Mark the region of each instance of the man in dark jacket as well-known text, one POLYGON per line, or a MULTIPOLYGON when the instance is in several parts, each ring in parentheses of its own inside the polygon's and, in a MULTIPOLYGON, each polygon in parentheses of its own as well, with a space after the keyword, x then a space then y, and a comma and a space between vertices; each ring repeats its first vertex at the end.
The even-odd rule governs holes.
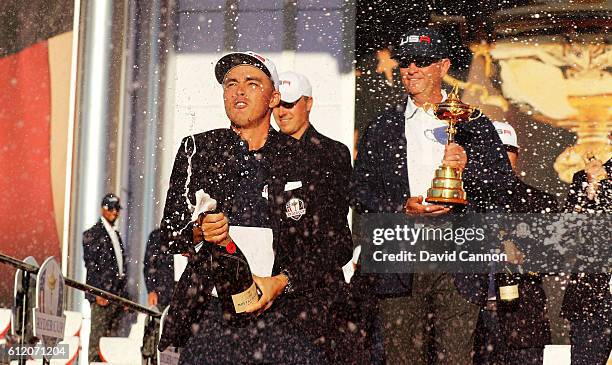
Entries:
POLYGON ((289 135, 298 141, 294 144, 300 149, 301 155, 298 162, 308 168, 303 168, 304 181, 301 183, 309 189, 316 187, 325 194, 319 195, 317 204, 325 206, 330 210, 326 213, 330 220, 326 222, 320 222, 323 233, 333 237, 329 239, 329 243, 337 248, 335 263, 342 267, 351 253, 350 249, 352 244, 348 220, 350 179, 352 170, 350 153, 348 147, 319 133, 310 122, 309 118, 314 99, 312 95, 312 88, 307 78, 294 72, 287 72, 279 74, 280 82, 281 103, 273 111, 276 122, 283 134, 289 135))
POLYGON ((148 306, 157 306, 160 311, 163 311, 170 301, 175 284, 174 277, 174 259, 173 255, 167 253, 169 248, 167 243, 163 239, 162 231, 158 228, 150 233, 145 250, 144 263, 144 270, 145 282, 148 295, 147 300, 148 306))
MULTIPOLYGON (((605 364, 612 350, 612 278, 610 273, 595 273, 577 272, 572 274, 563 301, 561 315, 571 321, 571 357, 572 364, 583 365, 601 365, 605 364)), ((574 175, 565 206, 566 212, 577 212, 589 215, 601 214, 611 214, 612 207, 612 159, 608 159, 605 164, 593 157, 587 164, 585 170, 579 171, 574 175)), ((605 248, 610 243, 609 223, 607 227, 602 227, 604 233, 586 234, 586 242, 581 245, 581 251, 575 267, 580 268, 584 263, 589 261, 589 250, 596 252, 605 248)))
MULTIPOLYGON (((484 116, 473 115, 471 121, 457 126, 456 143, 446 144, 446 123, 434 117, 431 106, 446 99, 446 93, 441 89, 442 79, 450 67, 450 47, 444 38, 433 29, 423 28, 408 31, 401 37, 393 57, 399 62, 402 81, 409 96, 405 111, 389 110, 367 127, 360 141, 353 179, 353 205, 358 213, 398 213, 426 217, 448 214, 452 209, 444 206, 427 204, 423 201, 439 163, 462 171, 468 204, 464 211, 479 212, 503 210, 505 193, 512 183, 513 175, 499 138, 491 122, 484 116)), ((383 322, 373 326, 377 338, 376 328, 384 328, 386 359, 391 364, 466 364, 472 361, 472 339, 479 307, 486 298, 487 283, 486 275, 468 275, 426 274, 378 274, 374 290, 380 299, 379 304, 383 322), (436 353, 433 359, 428 356, 432 352, 436 353)), ((383 356, 376 355, 372 362, 384 361, 383 356)))
MULTIPOLYGON (((113 194, 109 193, 102 199, 101 218, 93 227, 83 233, 83 253, 85 264, 87 270, 86 283, 120 296, 125 296, 126 292, 125 258, 123 244, 119 233, 115 230, 114 225, 121 209, 119 198, 113 194)), ((98 351, 100 337, 116 336, 119 329, 120 321, 123 310, 111 304, 105 298, 87 294, 87 298, 91 304, 91 331, 89 341, 89 362, 100 361, 98 351)))
MULTIPOLYGON (((542 365, 544 346, 551 343, 550 326, 546 313, 546 297, 542 283, 542 274, 529 273, 521 276, 519 287, 519 302, 517 306, 508 306, 498 305, 496 295, 497 289, 493 280, 490 281, 489 292, 487 303, 480 311, 477 326, 474 346, 475 352, 474 363, 479 365, 508 364, 542 365)), ((495 127, 505 148, 512 167, 517 177, 513 187, 508 191, 509 197, 506 209, 507 213, 558 213, 558 203, 554 196, 529 185, 519 179, 517 163, 519 148, 516 131, 508 123, 494 122, 495 127)), ((522 264, 524 248, 516 246, 514 242, 505 241, 505 249, 510 261, 522 264)), ((512 273, 518 269, 513 267, 512 273)))
POLYGON ((340 260, 335 251, 350 251, 351 244, 340 239, 334 246, 323 238, 330 232, 335 235, 338 230, 328 225, 335 213, 320 196, 325 196, 328 190, 323 181, 309 181, 306 172, 318 168, 302 162, 302 150, 293 146, 295 140, 270 128, 271 111, 280 101, 277 72, 269 59, 251 52, 226 54, 216 65, 216 78, 223 86, 226 113, 231 122, 231 129, 219 129, 184 138, 175 161, 161 226, 173 252, 189 252, 191 257, 186 269, 177 285, 160 343, 160 350, 169 345, 183 347, 180 364, 222 363, 326 363, 329 359, 327 335, 335 323, 327 306, 334 301, 332 287, 340 283, 342 274, 340 266, 351 257, 340 260), (252 276, 261 293, 260 300, 246 310, 259 316, 239 329, 223 319, 219 300, 209 296, 214 284, 211 278, 210 258, 205 245, 227 241, 229 224, 273 228, 275 257, 272 277, 252 276), (195 192, 201 189, 214 198, 221 213, 209 214, 195 222, 191 221, 190 204, 195 204, 195 192), (202 234, 206 240, 202 249, 196 252, 193 246, 201 240, 202 234))
MULTIPOLYGON (((314 101, 311 84, 304 75, 290 71, 279 74, 280 82, 281 103, 273 111, 275 120, 281 132, 298 140, 295 145, 300 151, 300 164, 303 170, 303 181, 308 188, 319 192, 316 204, 325 208, 326 219, 319 219, 317 234, 321 236, 318 240, 324 245, 334 248, 329 264, 337 268, 344 266, 351 255, 352 240, 347 218, 349 207, 349 193, 352 168, 349 149, 343 144, 329 138, 318 132, 310 122, 310 114, 314 101)), ((330 339, 338 343, 339 348, 352 349, 348 352, 335 350, 331 356, 335 363, 348 363, 350 358, 346 356, 363 347, 358 343, 365 339, 353 331, 347 330, 348 323, 364 323, 364 318, 360 310, 360 291, 354 283, 350 285, 345 284, 342 276, 334 276, 326 285, 333 291, 335 299, 328 308, 328 313, 335 321, 337 330, 329 332, 330 339)))

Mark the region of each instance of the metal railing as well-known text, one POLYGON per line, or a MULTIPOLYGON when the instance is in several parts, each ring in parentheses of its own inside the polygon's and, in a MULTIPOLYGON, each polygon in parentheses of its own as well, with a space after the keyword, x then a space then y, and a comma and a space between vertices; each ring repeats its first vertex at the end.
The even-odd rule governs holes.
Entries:
MULTIPOLYGON (((157 311, 152 310, 137 303, 109 292, 84 283, 81 283, 67 277, 64 277, 65 284, 73 288, 95 295, 102 297, 113 302, 119 303, 140 312, 145 313, 153 317, 160 318, 162 314, 157 311)), ((38 273, 38 267, 31 265, 7 255, 0 253, 0 262, 8 264, 35 275, 38 273)))
MULTIPOLYGON (((109 292, 87 284, 76 281, 70 278, 64 277, 64 281, 67 286, 98 296, 102 297, 116 304, 119 304, 139 312, 149 315, 145 323, 145 329, 152 318, 161 318, 161 313, 146 307, 127 299, 109 292)), ((8 264, 24 272, 23 280, 24 284, 23 299, 22 298, 23 311, 21 327, 19 330, 20 334, 20 344, 23 348, 24 343, 26 320, 25 310, 27 310, 27 294, 30 278, 30 276, 38 274, 39 268, 35 266, 26 263, 13 257, 0 253, 0 263, 8 264)), ((25 358, 21 358, 18 364, 25 364, 25 358)))

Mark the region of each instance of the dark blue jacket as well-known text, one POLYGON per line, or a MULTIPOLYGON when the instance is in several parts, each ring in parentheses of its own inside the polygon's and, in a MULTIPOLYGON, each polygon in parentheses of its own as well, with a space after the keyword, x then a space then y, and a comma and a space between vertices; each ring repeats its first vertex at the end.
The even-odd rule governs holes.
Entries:
MULTIPOLYGON (((320 257, 326 259, 317 265, 305 263, 304 268, 320 271, 321 267, 335 268, 336 277, 326 277, 324 286, 331 286, 334 280, 344 282, 341 267, 349 261, 352 255, 352 248, 353 244, 347 218, 349 210, 350 182, 352 169, 349 149, 344 144, 322 135, 311 124, 294 147, 300 151, 299 163, 294 164, 294 175, 304 183, 302 189, 296 189, 295 192, 306 191, 314 192, 310 195, 302 192, 306 210, 311 209, 317 215, 304 215, 303 223, 298 229, 287 231, 289 233, 285 239, 292 243, 293 247, 307 247, 309 242, 317 242, 319 247, 310 255, 300 254, 299 250, 291 254, 295 257, 320 257)), ((319 276, 317 272, 303 274, 311 279, 319 276)), ((292 192, 284 192, 289 196, 292 192)))
MULTIPOLYGON (((512 349, 529 348, 542 348, 546 345, 551 343, 550 323, 546 311, 546 294, 542 285, 542 275, 535 275, 531 273, 520 276, 519 287, 519 299, 517 307, 497 306, 497 312, 501 333, 507 346, 512 349)), ((553 214, 559 211, 558 203, 554 195, 544 192, 517 179, 509 201, 508 213, 517 214, 528 213, 535 214, 553 214)), ((530 256, 530 247, 524 247, 519 244, 518 248, 530 256)), ((540 246, 533 246, 534 251, 542 250, 540 246)))
MULTIPOLYGON (((259 150, 268 172, 267 184, 269 197, 267 201, 271 227, 274 233, 273 245, 275 253, 273 276, 284 270, 289 272, 293 293, 279 296, 270 311, 278 311, 289 318, 294 318, 307 336, 325 327, 336 328, 334 314, 338 312, 329 305, 338 293, 343 279, 341 266, 350 260, 352 243, 347 221, 350 166, 350 155, 347 148, 321 135, 312 126, 299 141, 270 129, 265 145, 259 150), (300 200, 304 215, 289 217, 289 202, 300 200), (299 315, 318 308, 318 317, 301 320, 299 315), (289 182, 300 183, 299 187, 290 190, 286 187, 289 182)), ((162 233, 171 244, 170 251, 189 252, 193 246, 190 219, 191 215, 185 199, 186 184, 191 201, 195 202, 195 192, 201 188, 217 200, 217 205, 232 220, 232 205, 240 189, 236 182, 240 173, 235 146, 242 140, 230 129, 217 129, 185 138, 175 160, 161 225, 162 233), (193 151, 193 141, 197 147, 190 166, 188 157, 193 151), (188 175, 189 165, 193 174, 188 175)), ((197 323, 201 320, 208 303, 213 285, 209 254, 205 246, 196 254, 191 251, 191 258, 174 291, 159 347, 161 349, 171 344, 180 347, 185 345, 197 323)))
MULTIPOLYGON (((87 270, 86 283, 120 296, 126 297, 126 282, 125 267, 126 261, 125 250, 120 236, 118 233, 119 242, 121 247, 123 259, 123 271, 124 275, 120 276, 117 260, 111 239, 100 219, 93 227, 83 233, 83 256, 87 270)), ((88 294, 85 297, 91 302, 95 302, 95 296, 88 294)))
MULTIPOLYGON (((388 110, 367 127, 360 139, 352 180, 352 205, 359 214, 370 213, 402 213, 404 205, 410 193, 406 152, 408 142, 405 135, 405 118, 403 110, 388 110)), ((505 150, 493 125, 488 118, 482 116, 474 120, 458 125, 455 140, 467 152, 468 162, 463 172, 464 188, 467 194, 468 205, 461 210, 467 212, 502 212, 506 204, 507 192, 514 184, 515 178, 505 150)), ((376 286, 377 295, 406 295, 410 293, 412 274, 387 274, 378 276, 376 286)), ((465 280, 455 280, 459 290, 473 301, 480 301, 486 296, 486 284, 477 283, 472 278, 465 280)))
POLYGON ((169 304, 175 284, 174 277, 174 256, 166 252, 169 250, 168 243, 163 240, 161 229, 158 228, 152 231, 149 236, 145 252, 144 263, 144 275, 147 292, 156 292, 158 295, 158 307, 163 308, 169 304))
MULTIPOLYGON (((610 273, 580 273, 578 268, 585 264, 584 259, 579 258, 575 265, 575 272, 571 275, 570 282, 566 289, 561 309, 561 315, 571 321, 581 321, 594 318, 612 321, 612 310, 611 306, 612 298, 609 287, 610 273)), ((587 182, 587 176, 584 170, 575 173, 564 208, 566 212, 580 212, 584 214, 596 214, 603 215, 612 213, 612 179, 608 178, 600 182, 599 193, 594 201, 587 198, 584 186, 587 182)), ((602 252, 608 247, 610 240, 598 231, 595 231, 585 235, 586 242, 581 247, 581 256, 606 257, 602 252)), ((612 176, 612 158, 604 164, 608 177, 612 176)), ((607 230, 603 226, 601 230, 607 230)))

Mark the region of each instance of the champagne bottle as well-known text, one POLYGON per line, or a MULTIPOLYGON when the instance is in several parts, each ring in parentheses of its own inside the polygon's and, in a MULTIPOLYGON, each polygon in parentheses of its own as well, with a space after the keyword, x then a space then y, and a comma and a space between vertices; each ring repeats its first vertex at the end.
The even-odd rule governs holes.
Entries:
POLYGON ((253 280, 251 271, 245 256, 230 238, 221 245, 208 245, 211 251, 213 274, 213 280, 224 311, 224 317, 228 319, 239 319, 243 317, 248 317, 244 312, 248 307, 259 300, 256 284, 253 280))
MULTIPOLYGON (((238 324, 244 319, 248 317, 245 311, 250 305, 258 301, 259 297, 256 286, 253 280, 250 268, 245 256, 229 236, 226 240, 220 244, 207 243, 203 247, 211 254, 212 278, 224 312, 224 317, 238 324)), ((192 222, 196 222, 202 215, 219 213, 216 200, 202 190, 197 190, 196 195, 196 204, 193 208, 192 217, 192 222)))
POLYGON ((497 289, 497 293, 498 305, 510 309, 517 309, 520 296, 519 288, 520 280, 520 274, 514 273, 506 266, 504 271, 496 274, 495 277, 497 289))

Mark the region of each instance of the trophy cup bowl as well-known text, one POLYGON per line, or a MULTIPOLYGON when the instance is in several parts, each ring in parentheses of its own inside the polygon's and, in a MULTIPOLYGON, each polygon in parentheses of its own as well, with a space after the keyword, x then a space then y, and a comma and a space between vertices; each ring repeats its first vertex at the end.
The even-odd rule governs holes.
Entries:
MULTIPOLYGON (((430 190, 428 188, 426 202, 444 206, 467 205, 467 196, 465 190, 463 189, 462 172, 457 169, 447 166, 441 166, 436 170, 430 190)), ((467 104, 461 102, 457 94, 457 86, 456 86, 444 102, 433 105, 433 111, 437 118, 441 120, 445 120, 448 124, 447 133, 448 137, 447 144, 454 142, 454 137, 456 133, 456 124, 469 121, 478 117, 470 118, 476 109, 467 104)))

